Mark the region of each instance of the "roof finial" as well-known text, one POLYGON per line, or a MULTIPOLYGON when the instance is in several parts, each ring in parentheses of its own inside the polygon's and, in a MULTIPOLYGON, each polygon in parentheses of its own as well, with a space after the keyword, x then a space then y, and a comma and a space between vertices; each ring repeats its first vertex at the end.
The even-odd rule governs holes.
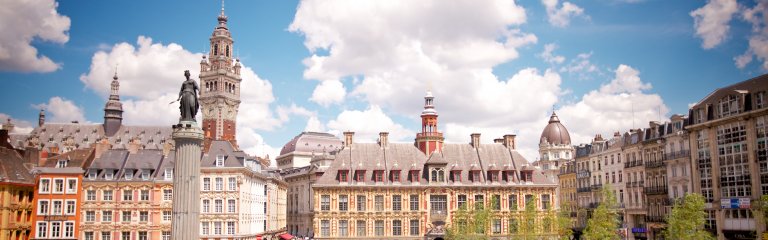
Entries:
POLYGON ((224 4, 225 6, 224 0, 222 0, 221 3, 222 7, 221 5, 221 14, 224 15, 224 4))
POLYGON ((117 74, 117 70, 119 65, 119 63, 116 63, 115 67, 114 68, 114 73, 113 80, 117 80, 118 78, 117 74))

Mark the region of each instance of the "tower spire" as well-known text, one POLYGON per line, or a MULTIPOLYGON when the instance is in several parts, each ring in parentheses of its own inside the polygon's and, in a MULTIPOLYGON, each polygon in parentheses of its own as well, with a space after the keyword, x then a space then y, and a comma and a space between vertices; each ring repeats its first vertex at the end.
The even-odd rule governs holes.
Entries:
POLYGON ((119 84, 117 72, 117 64, 115 70, 110 86, 110 95, 104 109, 104 121, 103 126, 105 135, 109 136, 113 136, 118 131, 122 124, 122 115, 123 111, 119 96, 119 84))
POLYGON ((441 152, 444 138, 442 134, 438 129, 438 115, 434 105, 434 97, 431 91, 427 91, 424 100, 424 109, 421 114, 422 124, 422 131, 416 135, 415 144, 424 154, 429 155, 435 152, 441 152))

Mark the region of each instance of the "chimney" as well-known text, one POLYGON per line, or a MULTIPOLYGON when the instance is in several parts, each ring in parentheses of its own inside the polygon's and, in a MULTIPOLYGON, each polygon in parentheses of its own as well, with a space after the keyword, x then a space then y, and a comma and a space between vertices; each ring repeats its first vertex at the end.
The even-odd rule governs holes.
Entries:
POLYGON ((348 131, 343 133, 345 138, 344 145, 346 147, 351 147, 351 146, 353 142, 353 138, 354 132, 348 131))
POLYGON ((508 134, 503 136, 504 144, 507 148, 514 149, 516 149, 516 144, 515 139, 516 135, 514 134, 508 134))
POLYGON ((386 148, 388 145, 388 132, 380 132, 379 135, 379 143, 382 148, 386 148))
POLYGON ((471 136, 471 143, 473 147, 478 148, 480 147, 480 138, 481 134, 479 133, 472 133, 471 136))

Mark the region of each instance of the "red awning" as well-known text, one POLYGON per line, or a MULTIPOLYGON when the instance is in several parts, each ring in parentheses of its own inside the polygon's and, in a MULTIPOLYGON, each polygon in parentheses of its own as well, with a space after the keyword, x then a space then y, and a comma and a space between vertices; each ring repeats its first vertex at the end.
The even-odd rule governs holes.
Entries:
POLYGON ((286 240, 290 240, 294 238, 291 234, 285 233, 280 235, 279 235, 281 239, 286 240))

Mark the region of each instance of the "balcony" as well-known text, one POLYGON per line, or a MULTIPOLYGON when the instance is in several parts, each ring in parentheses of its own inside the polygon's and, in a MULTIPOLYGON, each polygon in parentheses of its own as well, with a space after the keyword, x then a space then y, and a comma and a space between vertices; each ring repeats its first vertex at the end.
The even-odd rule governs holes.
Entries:
POLYGON ((591 177, 591 172, 587 170, 582 169, 582 170, 577 171, 577 179, 587 178, 591 177))
POLYGON ((658 161, 648 161, 645 163, 645 167, 648 168, 656 168, 663 167, 665 166, 665 162, 660 160, 656 160, 658 161))
POLYGON ((690 151, 688 150, 683 150, 674 152, 668 153, 666 153, 663 158, 664 161, 666 161, 681 158, 686 158, 690 156, 690 151))
POLYGON ((602 189, 603 185, 601 184, 593 184, 591 187, 591 188, 593 191, 600 190, 602 189))
POLYGON ((664 186, 659 186, 645 187, 645 194, 648 195, 664 195, 668 194, 668 190, 666 185, 664 186))
POLYGON ((643 166, 643 162, 641 161, 629 161, 625 162, 625 168, 637 167, 638 166, 643 166))
POLYGON ((666 223, 666 221, 665 217, 661 216, 645 216, 645 222, 650 223, 666 223))
POLYGON ((581 188, 577 188, 577 192, 580 193, 591 192, 591 188, 589 187, 579 187, 581 188))

